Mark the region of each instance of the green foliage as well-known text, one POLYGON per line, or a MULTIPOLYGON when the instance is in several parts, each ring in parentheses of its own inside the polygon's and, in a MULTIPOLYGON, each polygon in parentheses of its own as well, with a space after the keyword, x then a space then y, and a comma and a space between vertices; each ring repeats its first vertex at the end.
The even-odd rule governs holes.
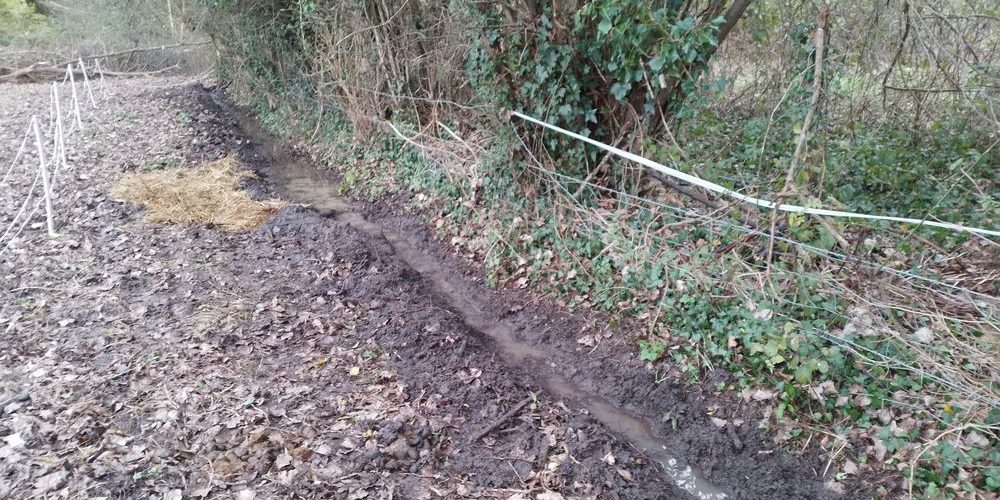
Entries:
MULTIPOLYGON (((677 111, 686 95, 691 93, 717 47, 717 33, 723 17, 704 20, 682 12, 682 7, 677 3, 652 4, 647 0, 603 0, 586 3, 571 15, 553 11, 552 2, 540 2, 541 14, 533 25, 517 30, 487 29, 468 55, 469 80, 474 84, 491 80, 510 90, 497 96, 502 104, 512 106, 547 121, 605 141, 613 140, 625 131, 641 126, 655 130, 661 126, 660 117, 677 111)), ((563 170, 574 175, 586 175, 586 165, 597 161, 597 151, 560 136, 548 135, 543 142, 563 170)), ((490 4, 477 13, 484 26, 498 26, 503 19, 500 4, 490 4)))
POLYGON ((214 63, 214 50, 200 43, 202 35, 198 32, 203 11, 193 0, 172 0, 173 12, 164 0, 61 0, 57 2, 37 2, 38 8, 45 12, 44 16, 35 12, 36 2, 19 0, 0 0, 0 45, 8 45, 12 50, 0 54, 0 66, 20 67, 44 60, 70 60, 79 56, 111 54, 102 61, 105 69, 124 72, 158 70, 177 65, 180 70, 202 71, 214 63), (131 51, 164 45, 162 50, 131 51))
POLYGON ((34 7, 23 0, 0 0, 0 46, 7 45, 14 39, 28 36, 31 32, 46 29, 45 17, 36 12, 34 7))
POLYGON ((666 343, 655 341, 639 340, 640 358, 645 361, 652 362, 658 361, 662 356, 666 348, 666 343))
MULTIPOLYGON (((815 193, 822 198, 802 202, 854 211, 922 219, 927 217, 989 228, 1000 224, 1000 179, 994 173, 1000 154, 992 144, 989 130, 973 126, 965 120, 955 118, 924 125, 929 132, 886 127, 830 127, 824 130, 824 139, 798 173, 796 182, 803 192, 815 193)), ((712 180, 726 185, 767 187, 775 179, 783 178, 806 103, 804 95, 773 116, 715 116, 709 108, 702 109, 697 122, 685 122, 680 132, 687 145, 687 155, 698 159, 703 172, 712 180)), ((789 219, 791 235, 796 239, 825 248, 832 248, 834 241, 829 233, 810 219, 794 216, 789 219)), ((962 238, 954 233, 933 234, 935 239, 962 238)), ((688 171, 693 165, 682 164, 681 168, 688 171)))

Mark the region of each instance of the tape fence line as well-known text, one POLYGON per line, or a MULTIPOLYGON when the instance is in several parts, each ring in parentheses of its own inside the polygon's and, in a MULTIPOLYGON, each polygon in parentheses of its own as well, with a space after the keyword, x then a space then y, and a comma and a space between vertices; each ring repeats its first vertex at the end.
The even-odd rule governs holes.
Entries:
POLYGON ((1000 231, 965 226, 952 223, 891 216, 876 215, 844 211, 812 208, 788 204, 777 204, 771 201, 742 194, 722 186, 666 166, 654 161, 548 123, 516 111, 510 111, 511 115, 526 121, 549 129, 599 148, 620 157, 640 164, 661 173, 703 188, 761 208, 774 209, 785 212, 811 214, 841 218, 879 220, 934 227, 995 237, 1000 237, 1000 231))
MULTIPOLYGON (((935 290, 930 287, 937 286, 946 288, 965 297, 946 295, 956 300, 970 300, 974 298, 990 303, 997 303, 1000 299, 971 289, 911 272, 888 267, 883 264, 839 253, 782 236, 776 235, 776 240, 796 246, 808 252, 839 262, 858 265, 873 271, 887 273, 905 280, 915 280, 926 284, 913 284, 921 288, 938 293, 944 293, 940 290, 935 290)), ((635 203, 641 203, 674 212, 681 216, 694 218, 751 235, 767 238, 768 233, 739 224, 688 209, 671 205, 658 201, 634 195, 561 173, 543 169, 537 166, 527 165, 534 170, 557 177, 568 182, 582 184, 594 189, 610 193, 635 203)), ((521 142, 523 147, 528 147, 521 142)))
POLYGON ((79 67, 84 79, 84 86, 88 94, 89 101, 92 107, 96 108, 97 104, 95 100, 90 82, 88 77, 87 70, 81 57, 79 60, 79 67))
POLYGON ((31 132, 31 128, 27 127, 25 131, 24 137, 20 146, 10 166, 7 171, 1 179, 0 177, 0 187, 6 182, 24 151, 31 132))
MULTIPOLYGON (((826 340, 849 350, 857 356, 867 359, 872 362, 908 371, 984 404, 996 405, 1000 400, 982 395, 977 388, 961 382, 952 380, 924 368, 873 350, 850 339, 818 330, 813 333, 826 340)), ((515 135, 536 164, 527 166, 538 171, 567 181, 581 183, 592 188, 619 195, 623 198, 669 210, 679 215, 707 221, 708 223, 766 237, 764 232, 686 209, 665 204, 649 199, 636 196, 543 168, 516 131, 515 135)), ((876 263, 839 254, 793 240, 780 237, 775 238, 817 253, 833 260, 841 260, 896 275, 903 278, 912 278, 933 285, 940 285, 969 295, 979 295, 982 299, 996 300, 995 298, 962 287, 903 271, 883 267, 876 263)), ((941 293, 924 284, 914 283, 914 286, 941 293)), ((820 307, 825 310, 847 319, 843 313, 820 307)), ((782 301, 786 303, 801 305, 787 300, 782 301)), ((984 317, 989 314, 983 311, 984 317)), ((715 232, 719 229, 709 229, 715 232)))
MULTIPOLYGON (((23 201, 0 235, 0 256, 7 252, 21 233, 44 205, 46 227, 50 236, 55 237, 53 200, 57 195, 58 176, 67 165, 66 150, 66 137, 67 131, 64 127, 59 86, 68 83, 71 89, 71 117, 75 119, 78 130, 82 128, 82 120, 72 65, 68 65, 62 82, 52 82, 49 95, 49 121, 47 130, 41 131, 39 125, 40 119, 38 115, 32 115, 27 126, 20 146, 12 162, 0 180, 0 187, 6 183, 24 156, 29 140, 33 138, 39 162, 32 182, 28 188, 23 201), (42 196, 35 196, 40 183, 42 196), (51 153, 47 155, 43 150, 51 146, 51 153)), ((89 81, 85 81, 84 85, 90 99, 94 99, 89 81)), ((81 65, 79 69, 86 73, 85 66, 81 65)), ((90 102, 96 106, 96 99, 90 102)))

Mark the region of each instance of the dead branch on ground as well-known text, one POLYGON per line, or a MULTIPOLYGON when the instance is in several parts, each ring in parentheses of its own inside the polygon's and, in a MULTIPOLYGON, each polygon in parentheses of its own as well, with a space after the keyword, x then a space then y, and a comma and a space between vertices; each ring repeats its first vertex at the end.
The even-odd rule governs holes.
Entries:
MULTIPOLYGON (((43 81, 64 75, 67 66, 75 65, 80 61, 88 61, 126 56, 131 56, 138 53, 168 50, 183 47, 203 46, 212 43, 210 40, 201 42, 189 42, 153 47, 138 48, 102 54, 97 54, 68 59, 60 63, 52 63, 45 61, 36 62, 25 68, 0 68, 0 80, 7 81, 21 80, 26 81, 43 81)), ((142 76, 161 73, 173 68, 165 68, 151 72, 124 72, 104 71, 105 76, 142 76)))

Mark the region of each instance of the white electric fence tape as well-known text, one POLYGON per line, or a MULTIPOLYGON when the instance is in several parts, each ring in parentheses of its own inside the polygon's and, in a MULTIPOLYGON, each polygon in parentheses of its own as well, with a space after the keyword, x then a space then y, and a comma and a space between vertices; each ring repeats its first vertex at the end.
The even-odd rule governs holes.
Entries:
MULTIPOLYGON (((8 226, 0 235, 0 241, 7 240, 9 235, 14 234, 0 249, 0 255, 4 254, 26 226, 44 202, 46 228, 50 237, 56 237, 53 202, 58 173, 67 165, 64 125, 60 101, 59 84, 53 81, 50 92, 49 127, 48 133, 51 137, 52 152, 50 157, 46 158, 43 144, 48 142, 40 129, 38 115, 32 115, 19 148, 10 166, 0 180, 0 187, 7 182, 25 152, 29 140, 33 135, 39 163, 38 170, 23 202, 8 226), (33 195, 40 180, 42 187, 41 197, 36 199, 33 195), (22 218, 34 198, 36 202, 34 208, 27 216, 22 218)), ((76 91, 76 84, 72 65, 68 65, 62 84, 69 83, 72 91, 72 112, 78 129, 82 129, 79 98, 76 91)), ((97 103, 93 96, 93 91, 83 61, 79 60, 79 70, 85 75, 83 84, 92 105, 96 107, 97 103)), ((103 90, 103 72, 99 71, 101 75, 103 90)))
POLYGON ((659 163, 559 127, 515 111, 511 111, 511 115, 597 147, 618 156, 640 164, 664 174, 680 179, 713 192, 719 193, 759 207, 795 213, 803 213, 834 217, 889 221, 926 226, 930 226, 997 237, 1000 237, 1000 231, 969 227, 951 223, 890 216, 883 216, 823 209, 818 209, 786 204, 776 204, 770 201, 741 194, 719 185, 671 168, 659 163))
POLYGON ((0 177, 0 186, 2 186, 7 180, 20 159, 30 136, 31 130, 29 126, 26 130, 21 144, 15 156, 13 161, 7 171, 1 179, 0 177))

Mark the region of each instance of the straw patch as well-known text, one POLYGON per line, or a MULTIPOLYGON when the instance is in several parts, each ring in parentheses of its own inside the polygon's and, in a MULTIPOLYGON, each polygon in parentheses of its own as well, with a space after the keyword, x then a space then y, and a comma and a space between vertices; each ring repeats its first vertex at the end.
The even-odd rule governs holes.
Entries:
POLYGON ((231 232, 244 232, 254 230, 263 224, 286 203, 280 200, 256 201, 247 192, 239 187, 239 181, 245 178, 254 178, 255 174, 239 167, 237 160, 231 156, 193 168, 172 168, 150 172, 126 174, 110 192, 114 198, 144 206, 146 210, 146 221, 187 225, 194 224, 209 224, 231 232))

